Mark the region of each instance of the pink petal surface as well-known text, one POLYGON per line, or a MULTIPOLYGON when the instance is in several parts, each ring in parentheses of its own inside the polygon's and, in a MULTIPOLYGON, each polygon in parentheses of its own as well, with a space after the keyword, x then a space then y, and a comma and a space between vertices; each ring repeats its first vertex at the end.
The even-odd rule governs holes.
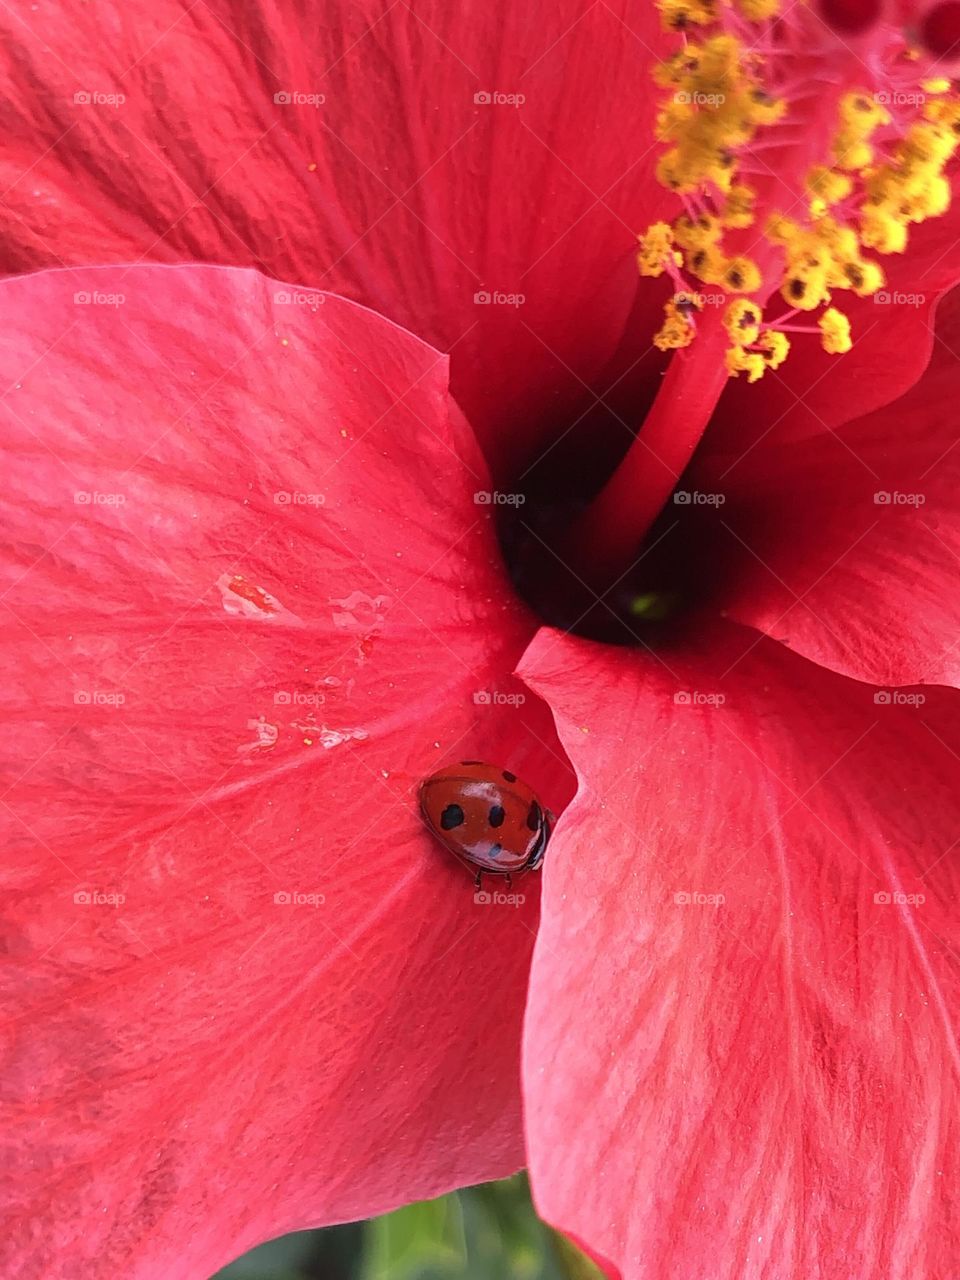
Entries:
POLYGON ((549 716, 530 694, 521 708, 475 704, 475 691, 519 689, 508 676, 532 627, 505 585, 487 508, 472 499, 488 482, 474 440, 447 394, 445 357, 357 305, 322 294, 300 305, 278 301, 288 290, 249 270, 157 267, 40 273, 1 285, 4 443, 3 586, 6 720, 3 740, 7 1029, 4 1039, 6 1211, 0 1266, 5 1276, 205 1277, 244 1248, 288 1229, 380 1212, 398 1203, 513 1170, 523 1162, 518 1071, 520 1025, 539 897, 536 876, 522 882, 523 904, 501 908, 475 905, 470 877, 420 826, 414 784, 446 760, 483 751, 523 772, 558 807, 570 790, 549 716))
POLYGON ((540 632, 521 665, 522 676, 550 702, 579 779, 578 795, 559 823, 545 871, 543 915, 533 966, 524 1055, 526 1116, 533 1183, 540 1211, 618 1266, 625 1280, 898 1280, 949 1275, 960 1248, 952 1193, 957 1177, 957 846, 960 715, 954 691, 927 689, 925 704, 875 706, 870 689, 818 669, 775 644, 729 626, 656 660, 540 632))
POLYGON ((731 574, 722 592, 724 610, 823 665, 877 685, 960 682, 960 637, 955 590, 960 562, 960 450, 952 407, 960 394, 960 297, 953 293, 940 307, 931 363, 919 382, 892 405, 793 446, 764 442, 742 459, 706 452, 688 485, 724 493, 726 500, 720 511, 731 574))
MULTIPOLYGON (((194 5, 183 0, 108 2, 94 7, 3 10, 7 38, 0 61, 7 146, 0 167, 1 217, 8 268, 144 259, 236 263, 355 297, 454 355, 453 390, 498 466, 527 456, 613 354, 636 295, 635 235, 665 207, 666 193, 654 183, 653 96, 648 69, 663 44, 653 6, 565 0, 540 12, 510 2, 313 4, 255 6, 224 0, 194 5), (477 294, 513 299, 476 304, 477 294)), ((647 350, 661 300, 655 292, 645 315, 634 359, 647 350)))

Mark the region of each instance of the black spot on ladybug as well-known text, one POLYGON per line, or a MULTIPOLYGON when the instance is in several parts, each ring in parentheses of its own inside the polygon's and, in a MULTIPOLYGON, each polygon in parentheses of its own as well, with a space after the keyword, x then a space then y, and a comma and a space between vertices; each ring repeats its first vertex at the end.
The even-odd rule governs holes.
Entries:
POLYGON ((489 810, 488 820, 491 827, 498 828, 502 825, 505 819, 505 809, 499 805, 495 805, 489 810))
POLYGON ((517 776, 509 771, 504 770, 502 773, 503 778, 509 783, 513 783, 517 781, 517 776))
POLYGON ((532 831, 538 831, 542 824, 543 817, 541 809, 538 803, 534 802, 529 810, 526 822, 527 827, 532 831))
POLYGON ((490 846, 488 853, 491 858, 497 858, 502 851, 502 845, 499 843, 495 843, 490 846))
POLYGON ((462 807, 456 804, 450 804, 445 807, 440 816, 440 825, 443 830, 450 830, 464 824, 464 813, 462 807))
POLYGON ((473 766, 480 765, 484 762, 473 760, 465 760, 460 762, 462 765, 469 766, 473 766))

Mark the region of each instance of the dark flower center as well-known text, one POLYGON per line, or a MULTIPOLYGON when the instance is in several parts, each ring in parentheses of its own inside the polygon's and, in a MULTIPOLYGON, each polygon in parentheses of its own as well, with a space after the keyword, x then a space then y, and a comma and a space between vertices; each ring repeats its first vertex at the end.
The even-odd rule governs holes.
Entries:
POLYGON ((726 494, 703 492, 690 468, 728 379, 774 376, 796 342, 816 335, 824 352, 842 358, 854 341, 849 316, 836 304, 876 296, 885 279, 879 258, 907 251, 912 226, 943 214, 951 202, 948 166, 960 146, 960 96, 936 59, 960 46, 960 0, 948 0, 925 11, 920 31, 888 21, 878 0, 820 0, 792 6, 780 0, 658 0, 663 26, 675 39, 675 52, 653 71, 659 92, 657 180, 678 198, 677 217, 652 223, 639 237, 639 275, 668 280, 674 286, 652 344, 671 358, 652 380, 647 369, 621 414, 603 397, 603 414, 577 422, 514 482, 526 501, 506 504, 500 512, 500 538, 516 588, 547 623, 593 638, 629 644, 660 644, 703 610, 720 608, 742 554, 726 494), (839 33, 857 33, 855 49, 839 33))
POLYGON ((615 644, 662 647, 696 622, 699 612, 721 608, 725 586, 737 562, 733 537, 725 526, 729 513, 724 494, 708 494, 686 487, 682 477, 624 570, 618 569, 601 578, 586 572, 570 539, 577 520, 622 461, 630 442, 619 414, 602 411, 589 417, 537 460, 513 491, 524 500, 497 507, 498 532, 507 567, 518 593, 546 624, 592 639, 615 644))

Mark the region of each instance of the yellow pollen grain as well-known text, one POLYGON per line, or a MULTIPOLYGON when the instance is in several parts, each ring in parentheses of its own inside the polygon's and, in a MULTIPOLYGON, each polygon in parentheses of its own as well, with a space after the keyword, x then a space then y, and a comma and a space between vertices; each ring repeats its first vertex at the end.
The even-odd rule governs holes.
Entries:
POLYGON ((682 256, 673 246, 673 229, 669 223, 659 222, 651 225, 644 234, 638 237, 639 247, 637 258, 640 274, 644 276, 657 277, 663 274, 669 260, 679 267, 683 262, 682 256))
POLYGON ((653 343, 661 352, 689 347, 695 336, 695 329, 689 318, 689 312, 694 309, 688 296, 678 294, 664 305, 664 321, 662 327, 653 337, 653 343))
POLYGON ((758 266, 750 259, 743 256, 737 256, 726 261, 719 281, 732 292, 739 293, 751 293, 756 291, 762 283, 762 278, 758 266))
POLYGON ((781 10, 780 0, 737 0, 736 7, 745 19, 749 21, 761 22, 777 17, 781 10))
POLYGON ((752 226, 755 220, 754 205, 757 194, 749 187, 742 184, 734 184, 729 190, 721 212, 723 227, 742 229, 752 226))
POLYGON ((723 323, 734 345, 749 346, 756 342, 759 336, 762 313, 758 305, 746 299, 738 299, 729 305, 723 317, 723 323))
POLYGON ((824 350, 831 354, 844 354, 852 348, 849 319, 837 309, 831 307, 824 311, 818 322, 821 332, 821 344, 824 350))
POLYGON ((758 340, 757 345, 761 347, 764 353, 766 367, 773 369, 777 368, 785 361, 790 349, 790 342, 786 335, 774 330, 766 330, 758 340))
POLYGON ((732 346, 725 352, 725 362, 728 375, 735 377, 742 373, 746 374, 749 383, 754 383, 762 377, 765 371, 765 364, 762 354, 749 352, 740 346, 732 346))

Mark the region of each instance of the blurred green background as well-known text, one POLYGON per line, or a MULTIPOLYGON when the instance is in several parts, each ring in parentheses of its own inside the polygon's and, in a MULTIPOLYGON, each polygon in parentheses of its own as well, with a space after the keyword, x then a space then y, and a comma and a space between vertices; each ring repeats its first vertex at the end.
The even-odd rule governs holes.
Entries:
POLYGON ((521 1173, 513 1178, 465 1189, 429 1202, 418 1203, 366 1222, 292 1234, 260 1246, 216 1274, 215 1280, 602 1280, 602 1273, 564 1238, 540 1221, 531 1203, 526 1177, 521 1173))

